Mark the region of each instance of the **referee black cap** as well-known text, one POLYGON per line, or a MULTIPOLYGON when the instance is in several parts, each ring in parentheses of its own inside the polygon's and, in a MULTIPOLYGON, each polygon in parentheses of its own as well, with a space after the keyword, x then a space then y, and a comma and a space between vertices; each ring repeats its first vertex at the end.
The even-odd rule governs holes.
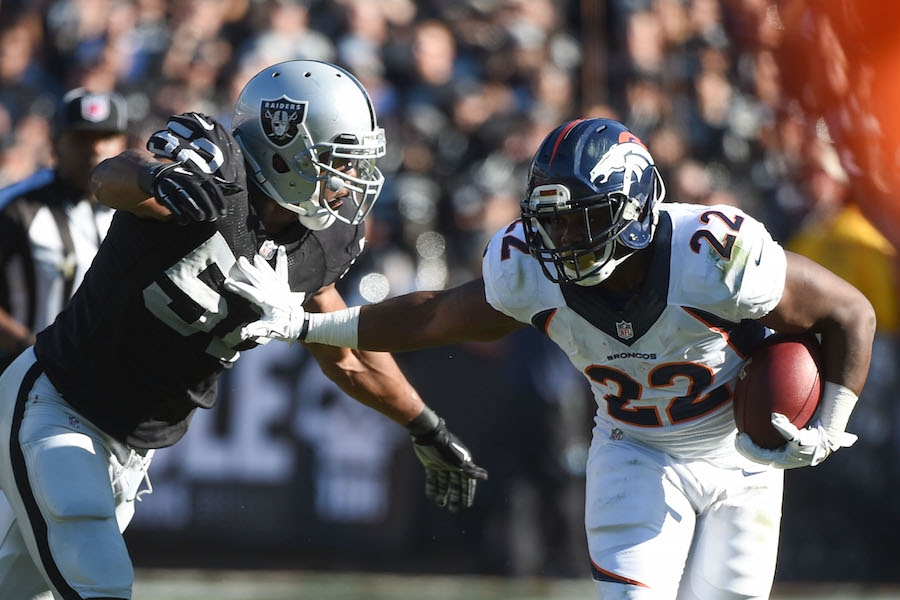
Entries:
POLYGON ((83 88, 76 88, 66 93, 57 110, 54 125, 55 134, 59 135, 66 131, 90 131, 114 133, 125 133, 127 129, 127 106, 123 97, 116 92, 102 93, 93 93, 83 88))

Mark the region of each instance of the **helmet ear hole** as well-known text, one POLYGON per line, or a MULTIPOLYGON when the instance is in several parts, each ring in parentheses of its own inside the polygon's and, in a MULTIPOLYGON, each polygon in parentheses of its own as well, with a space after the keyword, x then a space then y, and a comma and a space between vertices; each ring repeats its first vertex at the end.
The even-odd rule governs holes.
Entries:
POLYGON ((272 157, 272 167, 279 173, 283 174, 289 172, 289 167, 286 162, 279 154, 275 153, 272 157))

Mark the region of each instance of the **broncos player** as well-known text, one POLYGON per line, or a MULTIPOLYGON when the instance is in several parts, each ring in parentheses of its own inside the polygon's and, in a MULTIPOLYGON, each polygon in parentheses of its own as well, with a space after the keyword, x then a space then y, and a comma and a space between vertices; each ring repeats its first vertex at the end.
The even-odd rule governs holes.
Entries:
MULTIPOLYGON (((598 405, 588 463, 585 517, 590 563, 599 598, 692 599, 768 598, 774 575, 780 517, 783 469, 818 464, 832 452, 856 440, 844 430, 866 377, 874 332, 874 312, 861 292, 815 263, 783 250, 758 221, 734 207, 662 204, 665 188, 648 150, 622 123, 592 118, 562 124, 544 140, 533 160, 520 220, 497 232, 485 249, 482 278, 443 292, 419 292, 332 314, 304 314, 300 305, 284 303, 245 329, 243 333, 368 349, 400 351, 467 340, 492 340, 529 324, 551 337, 589 381, 598 405), (785 445, 777 450, 762 450, 745 435, 737 436, 730 403, 741 361, 772 329, 787 332, 815 331, 823 336, 826 384, 818 421, 799 431, 778 414, 772 422, 785 435, 785 445)), ((264 286, 229 281, 228 287, 247 296, 277 297, 284 285, 266 264, 251 265, 242 260, 240 267, 264 286)))
MULTIPOLYGON (((173 445, 184 434, 196 409, 215 405, 217 376, 260 340, 242 340, 242 327, 258 318, 256 307, 223 287, 239 257, 277 257, 278 276, 288 283, 284 297, 318 312, 346 308, 334 285, 363 249, 364 219, 379 195, 384 180, 374 161, 385 154, 385 140, 365 88, 349 73, 325 62, 291 61, 264 69, 246 85, 235 106, 233 136, 214 120, 194 112, 176 116, 148 142, 148 149, 171 162, 147 162, 133 151, 104 162, 91 175, 97 199, 120 210, 81 287, 53 325, 38 334, 36 345, 12 364, 0 381, 0 483, 15 515, 0 515, 0 524, 9 531, 0 544, 0 598, 33 598, 49 589, 56 599, 131 598, 133 570, 121 533, 127 525, 154 449, 173 445)), ((426 494, 454 511, 472 504, 476 480, 486 478, 466 449, 422 401, 388 354, 310 345, 323 371, 350 395, 409 428, 417 455, 426 466, 426 494)))

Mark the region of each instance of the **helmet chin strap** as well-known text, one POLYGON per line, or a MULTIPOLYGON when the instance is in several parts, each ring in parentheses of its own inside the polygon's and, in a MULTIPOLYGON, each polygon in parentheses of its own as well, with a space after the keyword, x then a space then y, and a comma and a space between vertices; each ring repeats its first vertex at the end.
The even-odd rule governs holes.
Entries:
MULTIPOLYGON (((323 230, 329 227, 335 222, 336 218, 331 212, 320 206, 318 202, 311 198, 301 203, 290 209, 298 213, 298 220, 308 229, 315 231, 323 230)), ((318 196, 315 193, 313 197, 318 196)), ((318 191, 319 185, 316 186, 318 191)))

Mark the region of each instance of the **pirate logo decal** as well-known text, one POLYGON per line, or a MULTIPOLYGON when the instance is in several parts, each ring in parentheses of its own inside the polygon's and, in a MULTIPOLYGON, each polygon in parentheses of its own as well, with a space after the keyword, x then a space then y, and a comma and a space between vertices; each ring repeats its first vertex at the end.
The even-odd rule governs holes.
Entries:
POLYGON ((295 139, 298 133, 298 125, 304 122, 306 113, 307 102, 297 101, 283 95, 277 100, 265 100, 261 101, 260 116, 261 126, 269 141, 277 146, 282 147, 287 145, 295 139))

